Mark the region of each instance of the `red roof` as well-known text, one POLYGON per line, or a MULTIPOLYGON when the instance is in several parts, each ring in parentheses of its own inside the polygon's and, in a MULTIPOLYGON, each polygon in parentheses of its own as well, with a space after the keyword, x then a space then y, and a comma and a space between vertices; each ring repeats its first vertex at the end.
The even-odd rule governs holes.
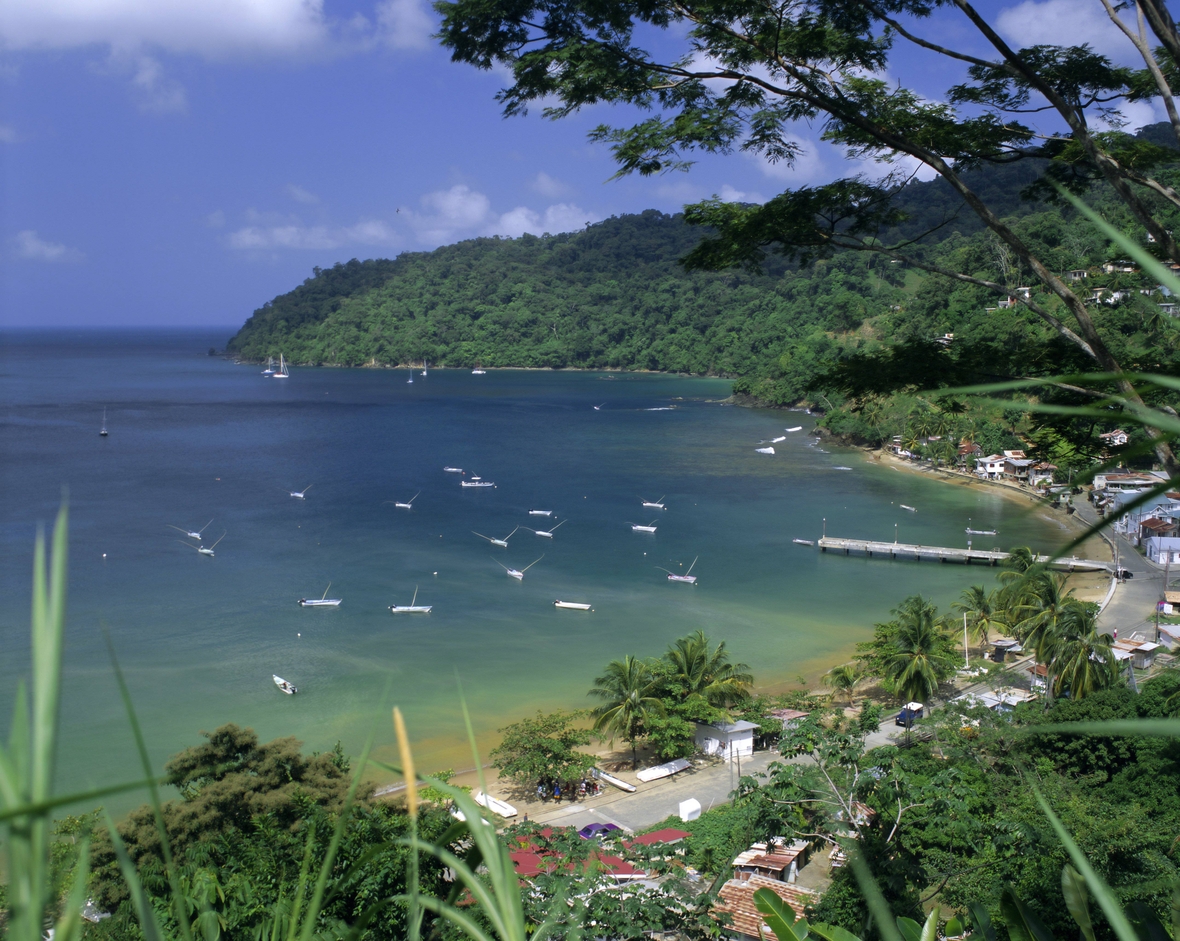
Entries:
POLYGON ((754 904, 753 896, 758 889, 767 888, 779 896, 795 913, 797 917, 803 917, 805 906, 817 900, 815 893, 797 886, 753 874, 748 880, 730 880, 720 890, 718 903, 714 907, 715 912, 729 913, 733 931, 752 938, 773 937, 772 933, 754 904))
POLYGON ((807 717, 810 713, 794 709, 784 708, 771 710, 768 715, 781 719, 785 721, 807 717))
POLYGON ((643 835, 628 842, 628 846, 636 844, 645 845, 652 845, 660 843, 675 843, 692 835, 688 832, 671 828, 667 828, 643 835))

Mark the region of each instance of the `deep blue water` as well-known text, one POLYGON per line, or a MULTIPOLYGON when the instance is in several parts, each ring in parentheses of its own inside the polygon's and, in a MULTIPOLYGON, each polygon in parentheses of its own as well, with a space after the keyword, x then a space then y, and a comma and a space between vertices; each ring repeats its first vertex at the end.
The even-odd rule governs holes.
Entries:
POLYGON ((108 631, 129 681, 153 756, 158 761, 227 720, 255 727, 264 738, 295 734, 313 749, 329 748, 338 739, 356 753, 376 716, 379 753, 391 757, 388 713, 377 713, 385 688, 406 713, 424 765, 469 767, 455 687, 460 677, 484 747, 497 727, 536 708, 586 705, 585 690, 606 661, 625 654, 656 655, 677 637, 699 628, 727 642, 767 688, 813 675, 844 656, 906 595, 921 590, 947 605, 966 585, 991 579, 988 570, 827 556, 790 543, 797 536, 851 535, 916 542, 962 546, 969 516, 977 528, 999 528, 1002 542, 1047 548, 1061 532, 1057 524, 994 493, 950 486, 866 463, 858 452, 825 453, 809 434, 814 421, 801 413, 723 407, 729 382, 653 375, 436 370, 407 384, 407 371, 296 369, 285 383, 204 353, 223 344, 228 332, 3 334, 0 370, 4 451, 0 529, 0 708, 6 717, 17 678, 27 672, 29 573, 35 527, 51 520, 67 486, 71 513, 71 577, 60 787, 79 787, 130 774, 134 753, 102 637, 108 631), (198 529, 212 517, 207 543, 226 533, 213 558, 200 557, 170 525, 198 529), (518 525, 544 528, 566 519, 553 541, 519 530, 505 551, 471 534, 502 536, 518 525), (393 617, 386 606, 409 601, 416 587, 432 615, 393 617), (337 610, 300 609, 295 600, 320 594, 330 581, 337 610), (461 489, 451 464, 498 483, 492 490, 461 489), (656 565, 681 572, 697 557, 697 587, 669 583, 656 565), (806 427, 763 457, 753 447, 798 423, 806 427), (522 568, 544 553, 521 584, 508 578, 496 561, 522 568), (593 603, 593 613, 555 610, 556 598, 593 603), (272 672, 302 688, 295 698, 277 693, 272 672), (659 519, 656 535, 633 534, 628 524, 659 519), (640 500, 663 496, 666 512, 642 510, 640 500), (410 513, 388 505, 422 490, 410 513), (553 521, 527 516, 530 507, 555 510, 553 521), (110 436, 97 435, 105 406, 110 436), (310 484, 305 501, 287 495, 310 484))

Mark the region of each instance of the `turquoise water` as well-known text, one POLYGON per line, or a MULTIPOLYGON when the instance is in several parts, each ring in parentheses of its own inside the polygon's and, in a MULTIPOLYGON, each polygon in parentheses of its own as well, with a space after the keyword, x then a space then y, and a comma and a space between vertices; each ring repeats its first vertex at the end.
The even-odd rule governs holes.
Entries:
POLYGON ((5 406, 0 585, 8 602, 0 607, 0 715, 7 716, 17 677, 26 673, 30 556, 36 523, 51 520, 66 484, 71 504, 71 579, 59 788, 81 787, 128 776, 134 749, 101 635, 110 631, 156 761, 228 720, 255 727, 263 738, 294 734, 315 750, 339 740, 355 754, 376 718, 378 753, 392 758, 388 713, 376 714, 384 692, 404 710, 425 767, 470 767, 455 687, 460 678, 485 749, 499 726, 537 708, 584 705, 587 686, 607 660, 627 654, 653 655, 697 627, 726 640, 767 689, 791 684, 845 656, 904 595, 921 591, 947 605, 966 585, 992 579, 990 570, 822 555, 790 540, 830 535, 893 539, 963 546, 967 522, 1002 532, 997 542, 1047 548, 1062 534, 1058 525, 997 494, 955 487, 869 464, 855 450, 824 452, 809 433, 814 420, 800 413, 723 407, 728 382, 652 375, 436 370, 407 384, 407 371, 296 369, 285 383, 203 353, 226 334, 6 334, 0 388, 5 406), (169 525, 200 528, 212 517, 211 539, 226 533, 213 558, 200 557, 169 525), (502 536, 518 525, 545 528, 564 520, 551 541, 521 529, 502 550, 471 534, 502 536), (494 490, 461 489, 451 464, 498 483, 494 490), (330 581, 340 609, 301 609, 296 599, 319 596, 330 581), (681 572, 697 557, 698 586, 669 583, 656 565, 681 572), (392 616, 386 606, 409 603, 416 586, 430 616, 392 616), (798 423, 805 426, 765 457, 754 446, 798 423), (545 554, 520 583, 506 577, 497 561, 520 568, 545 554), (593 613, 554 609, 557 599, 593 603, 593 613), (277 693, 272 672, 301 687, 295 698, 277 693), (633 533, 627 523, 654 519, 656 535, 633 533), (643 510, 639 500, 663 496, 668 510, 643 510), (410 512, 386 504, 421 491, 410 512), (526 515, 530 508, 553 509, 553 521, 526 515), (97 434, 105 405, 110 437, 97 434), (304 501, 287 494, 311 484, 304 501))

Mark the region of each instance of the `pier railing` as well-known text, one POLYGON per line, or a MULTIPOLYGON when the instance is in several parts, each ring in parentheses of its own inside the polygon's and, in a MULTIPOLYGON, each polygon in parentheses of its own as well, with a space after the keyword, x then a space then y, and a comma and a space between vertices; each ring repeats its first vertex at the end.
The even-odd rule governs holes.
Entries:
MULTIPOLYGON (((841 551, 846 555, 853 553, 862 553, 870 557, 885 556, 896 559, 931 560, 969 564, 976 562, 994 566, 1000 564, 1010 556, 1007 551, 932 546, 823 536, 817 543, 821 551, 841 551)), ((1081 559, 1076 557, 1052 559, 1048 556, 1040 555, 1036 560, 1055 569, 1073 572, 1113 572, 1113 563, 1099 560, 1081 559)))

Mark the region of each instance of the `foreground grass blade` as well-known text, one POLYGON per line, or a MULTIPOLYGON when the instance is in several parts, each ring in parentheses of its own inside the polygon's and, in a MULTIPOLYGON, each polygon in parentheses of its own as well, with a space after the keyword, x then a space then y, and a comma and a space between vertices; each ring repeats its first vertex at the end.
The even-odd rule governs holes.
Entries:
POLYGON ((153 909, 144 890, 134 863, 130 858, 116 826, 109 813, 105 813, 106 822, 116 856, 137 913, 140 928, 146 941, 162 941, 162 935, 153 909))
POLYGON ((858 846, 851 846, 847 851, 858 885, 876 924, 883 941, 903 941, 893 916, 858 846))
POLYGON ((1103 912, 1110 926, 1121 941, 1140 941, 1137 934, 1126 917, 1119 902, 1105 882, 1097 875, 1082 852, 1038 789, 1034 788, 1036 798, 1063 846, 1066 848, 1075 868, 1081 875, 1103 912))

